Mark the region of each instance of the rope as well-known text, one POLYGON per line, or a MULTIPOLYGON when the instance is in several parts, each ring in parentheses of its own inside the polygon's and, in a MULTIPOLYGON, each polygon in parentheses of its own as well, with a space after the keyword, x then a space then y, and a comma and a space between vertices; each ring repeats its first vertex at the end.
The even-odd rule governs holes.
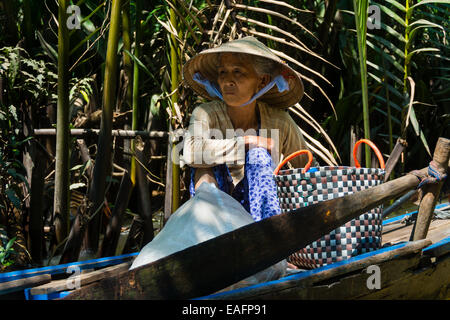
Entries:
POLYGON ((418 170, 411 171, 410 174, 415 175, 419 180, 420 181, 416 189, 422 188, 424 185, 431 184, 439 183, 447 178, 447 174, 446 173, 442 174, 439 172, 439 167, 436 162, 432 161, 431 161, 428 167, 427 174, 425 174, 418 170))

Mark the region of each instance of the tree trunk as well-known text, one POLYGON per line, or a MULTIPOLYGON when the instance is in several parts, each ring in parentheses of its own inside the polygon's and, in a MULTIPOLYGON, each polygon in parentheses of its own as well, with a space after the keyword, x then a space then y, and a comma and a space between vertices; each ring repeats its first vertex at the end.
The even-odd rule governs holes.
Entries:
POLYGON ((57 90, 58 94, 57 111, 57 126, 56 149, 55 180, 54 209, 54 220, 57 244, 63 241, 68 233, 69 209, 69 144, 70 140, 69 131, 69 91, 68 84, 69 76, 67 68, 69 64, 69 40, 68 31, 66 23, 67 19, 67 9, 68 1, 64 0, 59 0, 59 7, 58 49, 58 83, 57 90))
POLYGON ((143 153, 144 148, 144 144, 142 140, 136 139, 135 145, 136 155, 136 159, 139 160, 139 164, 137 164, 136 171, 136 185, 138 193, 139 201, 139 213, 143 221, 143 232, 142 247, 152 240, 154 236, 152 216, 151 201, 151 194, 149 190, 149 184, 146 176, 147 174, 145 168, 141 164, 145 164, 143 153))
MULTIPOLYGON (((176 163, 171 156, 169 162, 169 154, 167 160, 172 166, 172 213, 178 209, 180 201, 180 168, 179 163, 176 163)), ((179 62, 178 58, 179 56, 179 52, 175 38, 172 34, 171 37, 170 55, 171 61, 171 91, 174 92, 178 88, 179 82, 179 62)), ((171 96, 172 110, 172 114, 176 115, 176 106, 174 105, 178 103, 178 95, 176 92, 171 96)), ((170 20, 175 29, 177 28, 176 14, 173 9, 170 9, 170 20)), ((170 131, 176 129, 176 122, 173 117, 170 131)), ((175 151, 174 147, 170 150, 170 154, 175 151)))
MULTIPOLYGON (((90 208, 90 216, 100 208, 104 204, 107 177, 111 175, 112 165, 111 153, 112 137, 111 131, 112 127, 113 110, 115 106, 116 90, 117 86, 118 50, 118 43, 120 35, 121 0, 112 0, 112 7, 110 27, 108 38, 104 83, 102 116, 98 147, 94 169, 94 176, 93 183, 89 191, 89 198, 94 205, 90 208)), ((86 243, 86 249, 93 252, 97 252, 101 220, 101 215, 97 214, 90 222, 88 230, 88 235, 86 243)))
MULTIPOLYGON (((133 112, 132 113, 132 130, 137 130, 138 125, 139 105, 139 67, 137 63, 138 62, 134 62, 133 77, 132 105, 133 112)), ((137 59, 139 59, 140 53, 141 30, 140 25, 140 18, 142 6, 142 1, 138 0, 136 2, 136 14, 135 29, 136 27, 135 35, 135 50, 134 54, 137 59)), ((135 155, 133 155, 131 161, 131 180, 134 186, 136 183, 136 164, 135 155)), ((136 153, 135 152, 135 140, 131 140, 131 148, 132 154, 136 153)))
POLYGON ((106 228, 105 235, 102 244, 100 255, 102 257, 106 257, 115 255, 121 230, 122 222, 122 216, 128 205, 131 194, 133 187, 130 178, 129 173, 125 172, 122 179, 117 197, 115 203, 111 218, 106 228))

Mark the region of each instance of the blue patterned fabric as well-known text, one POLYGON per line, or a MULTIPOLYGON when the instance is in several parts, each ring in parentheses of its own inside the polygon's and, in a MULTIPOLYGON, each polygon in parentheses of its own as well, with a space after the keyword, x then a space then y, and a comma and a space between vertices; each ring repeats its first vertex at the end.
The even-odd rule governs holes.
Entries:
MULTIPOLYGON (((270 155, 265 148, 253 148, 246 153, 246 157, 244 173, 244 177, 237 185, 231 194, 252 216, 256 222, 274 215, 281 213, 277 192, 276 184, 272 176, 275 166, 270 155)), ((218 184, 220 190, 230 194, 232 183, 232 179, 227 166, 224 164, 213 167, 213 172, 218 184)), ((191 176, 190 191, 191 197, 195 195, 194 184, 195 168, 191 168, 191 176)))

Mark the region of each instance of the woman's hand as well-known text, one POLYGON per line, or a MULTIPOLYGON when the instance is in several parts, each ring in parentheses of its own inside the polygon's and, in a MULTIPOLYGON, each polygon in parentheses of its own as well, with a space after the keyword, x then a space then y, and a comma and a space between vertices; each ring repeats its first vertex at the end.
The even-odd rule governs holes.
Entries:
POLYGON ((216 179, 212 168, 197 168, 195 173, 194 182, 194 187, 196 191, 200 185, 204 182, 210 183, 214 183, 218 189, 218 184, 216 179))
POLYGON ((244 140, 246 151, 247 151, 252 148, 256 148, 258 147, 266 149, 269 153, 273 153, 272 152, 275 147, 275 144, 273 139, 259 136, 244 136, 244 140))

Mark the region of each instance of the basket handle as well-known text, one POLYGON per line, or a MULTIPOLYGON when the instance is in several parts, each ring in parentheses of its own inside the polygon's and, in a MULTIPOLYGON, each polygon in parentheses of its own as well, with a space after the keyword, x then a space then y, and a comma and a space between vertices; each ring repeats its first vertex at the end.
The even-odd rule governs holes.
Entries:
POLYGON ((356 153, 358 148, 361 143, 365 143, 369 145, 372 148, 376 155, 379 161, 381 169, 385 170, 385 163, 382 154, 373 142, 367 139, 362 139, 358 141, 355 144, 353 151, 353 156, 356 168, 360 168, 361 166, 358 160, 357 161, 356 153))
POLYGON ((313 156, 311 152, 308 150, 299 150, 286 157, 277 167, 274 171, 273 175, 277 175, 280 169, 290 160, 302 154, 308 154, 308 162, 304 168, 303 169, 302 173, 304 173, 308 171, 311 165, 313 160, 313 156))

